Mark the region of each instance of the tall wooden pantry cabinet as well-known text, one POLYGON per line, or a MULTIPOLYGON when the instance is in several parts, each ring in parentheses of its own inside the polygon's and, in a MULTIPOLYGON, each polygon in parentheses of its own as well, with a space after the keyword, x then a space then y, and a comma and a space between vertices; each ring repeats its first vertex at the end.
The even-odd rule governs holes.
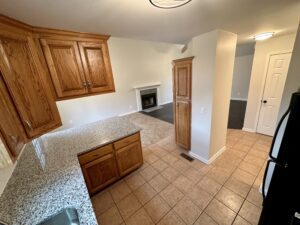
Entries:
POLYGON ((183 148, 190 151, 191 145, 191 108, 192 74, 192 61, 194 57, 190 57, 188 58, 179 59, 173 61, 173 94, 174 112, 175 134, 176 143, 183 148))

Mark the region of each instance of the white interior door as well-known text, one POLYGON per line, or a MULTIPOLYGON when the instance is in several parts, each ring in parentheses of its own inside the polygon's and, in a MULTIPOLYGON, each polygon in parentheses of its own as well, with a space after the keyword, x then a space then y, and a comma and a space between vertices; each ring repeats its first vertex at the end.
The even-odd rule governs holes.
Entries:
POLYGON ((277 119, 284 88, 290 62, 291 57, 291 53, 287 53, 283 54, 279 54, 270 56, 266 79, 263 96, 261 103, 261 107, 258 121, 257 132, 267 135, 273 136, 276 128, 277 123, 277 119))

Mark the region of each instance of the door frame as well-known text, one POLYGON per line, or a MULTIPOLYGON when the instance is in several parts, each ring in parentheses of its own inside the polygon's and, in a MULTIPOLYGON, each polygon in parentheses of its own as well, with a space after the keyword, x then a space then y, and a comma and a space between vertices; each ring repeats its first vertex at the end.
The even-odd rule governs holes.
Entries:
MULTIPOLYGON (((260 100, 259 104, 260 104, 258 109, 256 113, 255 122, 255 127, 254 132, 257 133, 258 126, 259 120, 259 118, 261 111, 262 106, 261 101, 263 97, 264 94, 267 77, 268 69, 270 62, 270 60, 271 56, 276 55, 286 54, 293 53, 293 51, 289 50, 282 50, 280 51, 274 51, 270 52, 267 54, 267 58, 264 69, 263 78, 263 84, 261 88, 259 98, 260 100)), ((288 68, 289 70, 289 67, 288 68)))

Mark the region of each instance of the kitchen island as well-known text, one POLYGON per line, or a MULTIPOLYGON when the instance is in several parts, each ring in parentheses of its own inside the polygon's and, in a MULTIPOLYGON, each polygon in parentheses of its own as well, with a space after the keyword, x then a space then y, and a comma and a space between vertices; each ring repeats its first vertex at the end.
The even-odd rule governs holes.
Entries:
POLYGON ((5 189, 0 198, 0 219, 11 225, 16 224, 36 224, 48 217, 67 207, 75 207, 79 213, 80 224, 89 225, 96 225, 97 221, 94 213, 89 194, 78 159, 79 155, 109 144, 123 138, 139 132, 140 128, 136 126, 123 117, 116 117, 65 130, 47 134, 27 144, 18 160, 16 167, 5 189))

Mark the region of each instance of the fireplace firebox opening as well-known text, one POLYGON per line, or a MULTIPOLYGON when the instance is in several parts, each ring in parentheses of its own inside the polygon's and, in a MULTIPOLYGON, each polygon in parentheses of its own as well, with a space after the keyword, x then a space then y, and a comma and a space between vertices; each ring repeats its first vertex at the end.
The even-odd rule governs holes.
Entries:
POLYGON ((142 111, 143 110, 158 106, 157 105, 157 89, 155 88, 153 89, 149 89, 140 91, 142 107, 142 111))

